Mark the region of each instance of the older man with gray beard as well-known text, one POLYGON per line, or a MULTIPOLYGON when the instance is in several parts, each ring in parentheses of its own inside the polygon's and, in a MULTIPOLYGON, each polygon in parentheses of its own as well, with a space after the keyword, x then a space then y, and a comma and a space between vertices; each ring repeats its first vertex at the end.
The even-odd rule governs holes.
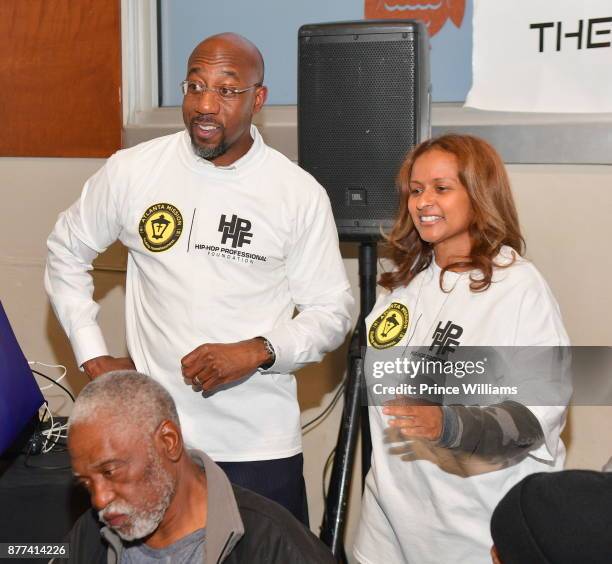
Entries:
POLYGON ((135 371, 115 371, 100 377, 88 384, 78 397, 69 421, 68 444, 74 476, 89 492, 93 508, 80 517, 69 536, 70 556, 67 562, 82 563, 142 564, 163 562, 182 563, 288 563, 332 563, 333 559, 327 548, 286 510, 274 502, 231 484, 221 469, 203 452, 185 450, 175 404, 166 390, 154 380, 135 371))

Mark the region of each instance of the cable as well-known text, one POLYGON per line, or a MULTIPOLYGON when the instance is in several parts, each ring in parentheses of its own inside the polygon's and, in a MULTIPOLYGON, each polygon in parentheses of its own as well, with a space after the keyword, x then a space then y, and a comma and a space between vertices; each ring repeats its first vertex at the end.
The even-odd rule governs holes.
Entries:
POLYGON ((335 406, 340 398, 345 387, 345 380, 343 380, 340 385, 334 396, 328 405, 320 414, 310 421, 305 424, 301 427, 303 433, 309 432, 313 428, 312 426, 319 421, 328 416, 335 406), (306 428, 311 427, 310 430, 306 428))
POLYGON ((50 377, 32 368, 31 367, 31 371, 36 374, 52 382, 66 392, 73 402, 75 401, 75 398, 73 394, 65 387, 57 381, 50 377))
MULTIPOLYGON (((67 424, 63 424, 54 420, 53 415, 49 408, 47 400, 44 400, 44 411, 39 421, 39 426, 35 433, 45 438, 40 453, 47 454, 51 452, 58 444, 65 449, 65 444, 59 444, 60 439, 66 438, 67 424), (49 428, 45 429, 40 429, 47 415, 51 424, 49 428)), ((59 382, 66 376, 66 368, 61 365, 52 365, 30 360, 29 364, 31 372, 51 382, 51 385, 46 386, 39 388, 43 391, 56 385, 66 393, 74 403, 75 398, 71 391, 59 382), (59 378, 56 380, 37 370, 31 367, 34 365, 40 365, 51 368, 61 368, 63 371, 59 378)), ((60 466, 34 465, 29 463, 30 458, 33 453, 33 445, 29 444, 23 463, 26 468, 49 470, 63 470, 70 469, 70 466, 60 466)))
POLYGON ((326 476, 330 465, 334 458, 336 450, 336 447, 334 447, 328 456, 324 465, 322 476, 322 494, 324 505, 326 501, 327 495, 325 490, 326 482, 326 476))
POLYGON ((327 417, 333 409, 337 403, 345 387, 345 381, 343 380, 340 385, 334 396, 326 408, 317 416, 313 419, 302 426, 302 432, 309 432, 317 422, 327 417), (310 430, 306 428, 311 427, 310 430))
MULTIPOLYGON (((67 369, 64 365, 54 364, 49 364, 37 361, 27 361, 30 366, 38 365, 43 366, 49 368, 59 368, 63 370, 62 374, 60 376, 57 380, 54 380, 55 384, 59 382, 65 377, 67 373, 67 369)), ((39 388, 42 391, 52 388, 53 384, 39 388)))
MULTIPOLYGON (((334 408, 346 386, 346 375, 345 375, 336 393, 326 408, 316 417, 302 426, 301 429, 304 435, 305 434, 310 431, 317 422, 327 417, 333 408, 334 408), (311 427, 310 430, 306 428, 311 427)), ((350 342, 350 348, 351 350, 356 347, 357 352, 357 356, 359 356, 358 338, 359 334, 358 329, 354 329, 350 342)), ((361 316, 358 320, 356 327, 358 328, 362 319, 361 316)))
MULTIPOLYGON (((65 387, 59 383, 61 379, 65 377, 66 373, 66 367, 62 365, 54 365, 36 361, 29 361, 28 363, 32 372, 52 382, 52 385, 41 387, 41 391, 52 387, 56 385, 66 392, 73 402, 75 401, 73 394, 65 387), (63 371, 59 378, 56 380, 32 368, 32 365, 40 365, 51 368, 61 368, 63 371)), ((63 431, 67 431, 67 424, 62 424, 54 421, 53 415, 48 406, 48 402, 44 401, 45 411, 40 424, 44 423, 45 414, 48 414, 51 424, 50 428, 39 431, 46 438, 42 450, 43 455, 50 452, 58 443, 61 438, 67 438, 67 434, 63 434, 63 431), (55 434, 54 441, 52 439, 55 434)))
MULTIPOLYGON (((52 414, 48 407, 48 402, 45 400, 44 405, 45 412, 44 412, 41 420, 39 420, 38 428, 35 433, 43 434, 47 431, 52 431, 57 424, 60 429, 64 426, 54 422, 52 414), (48 413, 52 423, 51 428, 47 430, 40 431, 40 427, 44 422, 44 417, 46 413, 48 413)), ((33 448, 33 444, 29 444, 23 461, 24 467, 33 469, 54 470, 63 470, 70 469, 70 466, 57 466, 37 465, 33 465, 29 463, 33 448)), ((54 442, 47 448, 48 439, 46 439, 40 454, 46 454, 50 452, 57 443, 59 439, 59 435, 54 442)))
MULTIPOLYGON (((62 434, 63 431, 67 431, 68 426, 69 425, 54 421, 53 415, 48 406, 48 402, 45 402, 45 413, 47 413, 51 422, 51 426, 47 429, 40 430, 40 434, 45 437, 45 441, 42 447, 42 454, 46 454, 52 450, 57 446, 60 439, 63 438, 67 438, 67 434, 62 434), (54 441, 52 438, 55 434, 54 441)), ((40 425, 44 424, 44 415, 40 425)))
MULTIPOLYGON (((42 449, 42 453, 45 454, 49 452, 53 447, 59 438, 57 438, 54 444, 50 444, 50 433, 44 443, 42 449), (46 444, 49 443, 49 445, 46 444)), ((50 410, 48 406, 48 402, 45 401, 45 405, 44 403, 46 413, 48 414, 51 422, 51 426, 49 432, 53 430, 55 426, 55 421, 54 423, 53 415, 50 410)), ((44 422, 44 413, 41 422, 41 427, 44 422)))

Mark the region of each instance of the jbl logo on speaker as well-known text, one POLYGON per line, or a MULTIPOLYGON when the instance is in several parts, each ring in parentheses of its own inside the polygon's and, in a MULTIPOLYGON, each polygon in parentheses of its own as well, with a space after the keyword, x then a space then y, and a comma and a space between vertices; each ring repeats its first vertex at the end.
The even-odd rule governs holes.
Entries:
POLYGON ((367 206, 367 190, 363 189, 348 188, 347 191, 347 206, 367 206))

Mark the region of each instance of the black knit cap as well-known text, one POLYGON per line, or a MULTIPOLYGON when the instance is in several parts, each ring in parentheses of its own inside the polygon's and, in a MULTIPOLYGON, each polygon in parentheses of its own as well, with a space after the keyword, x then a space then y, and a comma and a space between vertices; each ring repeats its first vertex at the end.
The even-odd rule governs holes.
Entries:
POLYGON ((502 564, 612 564, 612 473, 583 470, 568 470, 560 472, 546 472, 529 475, 511 489, 498 504, 491 518, 491 534, 502 564))

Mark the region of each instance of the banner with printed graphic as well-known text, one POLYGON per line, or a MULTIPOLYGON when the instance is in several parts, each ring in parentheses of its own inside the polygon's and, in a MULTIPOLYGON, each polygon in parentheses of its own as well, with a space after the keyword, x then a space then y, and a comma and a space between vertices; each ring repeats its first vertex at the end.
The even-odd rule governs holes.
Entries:
POLYGON ((493 111, 579 113, 583 112, 612 113, 612 0, 475 0, 473 24, 473 84, 466 100, 466 106, 493 111))
POLYGON ((430 42, 430 59, 432 90, 432 101, 437 102, 464 102, 472 82, 471 62, 472 58, 472 28, 473 0, 364 0, 364 8, 363 15, 365 19, 388 19, 417 20, 424 23, 428 31, 430 42))
POLYGON ((437 34, 449 18, 457 28, 461 27, 466 7, 466 0, 442 0, 437 2, 430 0, 365 0, 365 19, 414 19, 424 22, 431 37, 437 34))

